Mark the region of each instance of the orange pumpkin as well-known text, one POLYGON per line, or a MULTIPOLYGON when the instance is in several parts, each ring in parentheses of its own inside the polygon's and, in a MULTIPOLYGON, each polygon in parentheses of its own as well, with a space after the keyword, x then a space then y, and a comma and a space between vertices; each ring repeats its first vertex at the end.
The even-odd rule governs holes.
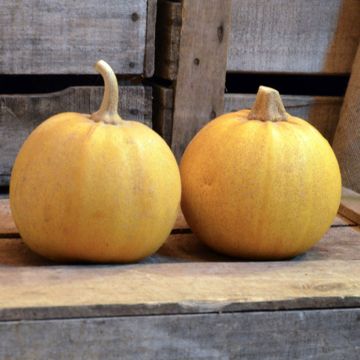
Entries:
POLYGON ((341 192, 341 179, 338 163, 328 142, 313 126, 301 119, 287 114, 277 91, 266 87, 260 87, 252 110, 243 110, 221 116, 207 124, 194 138, 188 146, 181 161, 180 170, 182 181, 182 209, 186 219, 198 238, 217 251, 233 256, 252 259, 284 259, 303 253, 320 240, 331 224, 338 210, 341 192))
POLYGON ((167 238, 175 221, 180 201, 181 186, 178 166, 171 151, 163 139, 147 126, 138 122, 122 120, 118 114, 118 87, 115 75, 106 62, 100 61, 95 66, 105 79, 105 95, 99 111, 91 115, 75 113, 61 113, 50 118, 33 131, 23 145, 15 161, 10 182, 10 201, 13 217, 23 239, 32 250, 48 258, 61 261, 123 262, 135 261, 154 253, 167 238))

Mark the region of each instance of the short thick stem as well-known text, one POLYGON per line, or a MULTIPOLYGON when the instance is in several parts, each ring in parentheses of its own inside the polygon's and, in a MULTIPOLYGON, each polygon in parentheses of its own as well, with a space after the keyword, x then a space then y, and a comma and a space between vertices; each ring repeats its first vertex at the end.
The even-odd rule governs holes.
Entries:
POLYGON ((278 121, 286 121, 288 117, 280 96, 279 92, 277 90, 264 86, 260 86, 257 94, 255 102, 248 116, 248 120, 256 120, 277 122, 278 121))
POLYGON ((110 66, 105 62, 105 61, 101 60, 96 63, 95 68, 102 76, 104 80, 104 93, 102 102, 99 110, 91 115, 91 119, 97 122, 102 122, 110 124, 119 124, 122 120, 118 113, 118 85, 117 81, 116 76, 110 66))

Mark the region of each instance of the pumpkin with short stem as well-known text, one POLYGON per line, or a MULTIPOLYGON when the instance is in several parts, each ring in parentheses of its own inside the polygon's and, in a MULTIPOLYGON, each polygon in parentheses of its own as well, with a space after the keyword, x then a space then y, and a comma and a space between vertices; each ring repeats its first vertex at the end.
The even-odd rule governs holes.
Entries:
POLYGON ((118 114, 118 87, 115 74, 104 61, 99 61, 95 66, 105 79, 105 91, 100 110, 91 115, 67 112, 53 116, 36 128, 25 141, 15 161, 10 181, 10 201, 12 214, 22 238, 31 249, 39 254, 54 260, 63 261, 117 262, 132 262, 152 254, 163 244, 172 229, 177 213, 180 201, 181 187, 179 171, 175 158, 164 140, 150 128, 136 121, 124 121, 118 114))
POLYGON ((250 259, 284 259, 303 253, 320 240, 331 224, 338 210, 341 193, 341 179, 338 163, 328 142, 314 127, 305 121, 286 113, 279 94, 275 89, 260 87, 252 110, 244 110, 223 115, 207 124, 194 138, 187 147, 182 159, 180 167, 182 182, 182 209, 187 221, 198 238, 217 251, 230 255, 250 259))

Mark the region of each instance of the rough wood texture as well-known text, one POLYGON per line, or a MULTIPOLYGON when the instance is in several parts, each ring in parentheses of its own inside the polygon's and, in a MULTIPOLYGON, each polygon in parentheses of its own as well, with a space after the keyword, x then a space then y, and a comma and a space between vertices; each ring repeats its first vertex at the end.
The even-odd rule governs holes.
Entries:
MULTIPOLYGON (((43 121, 49 117, 57 113, 67 111, 74 111, 82 113, 90 113, 98 109, 103 95, 103 87, 72 87, 62 91, 48 94, 26 95, 0 95, 0 185, 8 185, 11 169, 17 153, 22 143, 33 129, 43 121)), ((120 114, 126 119, 137 119, 151 126, 152 100, 152 91, 150 87, 136 86, 120 86, 120 114)))
POLYGON ((166 141, 170 146, 172 141, 173 119, 173 95, 174 93, 172 88, 167 88, 163 86, 157 85, 153 85, 153 129, 159 133, 166 141))
MULTIPOLYGON (((102 58, 110 63, 116 73, 127 74, 142 74, 151 72, 149 67, 152 61, 150 51, 145 64, 145 48, 149 51, 152 46, 145 41, 154 41, 150 28, 147 32, 147 19, 150 23, 150 27, 154 27, 155 19, 147 18, 147 8, 148 2, 144 0, 131 1, 123 0, 104 0, 100 2, 95 0, 63 1, 45 1, 5 0, 1 2, 0 17, 0 73, 13 74, 30 74, 93 73, 93 64, 97 59, 102 58)), ((155 5, 154 1, 150 0, 149 5, 152 9, 155 5)), ((151 15, 156 13, 152 10, 151 15)))
POLYGON ((229 46, 227 70, 230 71, 312 73, 349 73, 356 51, 360 36, 360 2, 356 0, 315 0, 299 1, 277 0, 232 0, 232 25, 229 46))
POLYGON ((158 0, 158 17, 162 21, 158 21, 156 33, 157 34, 156 41, 156 56, 155 60, 156 64, 156 75, 165 79, 172 80, 176 78, 178 67, 178 62, 180 39, 181 25, 182 21, 181 14, 181 3, 177 3, 165 0, 158 0))
POLYGON ((205 359, 262 359, 273 360, 298 359, 357 360, 360 349, 359 343, 360 333, 359 321, 360 309, 348 310, 289 311, 177 316, 179 315, 111 318, 34 321, 0 323, 0 336, 1 342, 0 359, 34 359, 41 360, 56 359, 60 360, 85 359, 137 359, 141 360, 166 359, 192 359, 196 360, 205 359))
POLYGON ((349 189, 343 187, 342 194, 341 205, 340 203, 339 213, 346 217, 355 223, 359 225, 360 225, 360 194, 349 189))
POLYGON ((353 66, 351 75, 347 90, 345 95, 344 102, 334 140, 333 146, 339 162, 341 170, 343 183, 345 186, 359 193, 360 193, 360 45, 359 45, 355 61, 353 66))
MULTIPOLYGON (((307 120, 319 130, 329 141, 331 143, 333 139, 338 121, 339 119, 341 106, 343 101, 343 97, 326 97, 281 95, 286 109, 291 114, 307 120)), ((229 112, 251 107, 255 99, 255 95, 245 94, 225 94, 225 99, 224 112, 229 112)))
POLYGON ((138 264, 130 265, 61 265, 50 262, 32 253, 20 239, 0 239, 0 320, 63 318, 105 316, 210 312, 314 308, 351 307, 360 306, 360 228, 352 226, 332 227, 321 241, 305 254, 289 261, 275 262, 243 262, 215 253, 199 242, 193 234, 183 234, 171 235, 164 246, 157 253, 138 264))
POLYGON ((212 118, 223 112, 223 98, 225 80, 227 45, 230 22, 230 16, 231 0, 209 0, 205 2, 200 0, 182 0, 182 23, 179 54, 179 64, 175 91, 172 147, 177 159, 180 159, 184 149, 188 142, 201 126, 212 118))
POLYGON ((152 77, 154 73, 155 69, 155 39, 156 31, 155 33, 156 28, 157 6, 157 0, 147 0, 147 12, 146 35, 145 54, 144 69, 144 73, 145 77, 152 77))

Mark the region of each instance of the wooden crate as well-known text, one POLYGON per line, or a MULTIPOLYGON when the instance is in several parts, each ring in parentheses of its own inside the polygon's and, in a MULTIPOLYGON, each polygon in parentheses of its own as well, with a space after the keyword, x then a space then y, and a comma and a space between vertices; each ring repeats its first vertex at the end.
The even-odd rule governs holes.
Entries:
POLYGON ((86 1, 6 0, 1 2, 0 17, 0 78, 2 82, 0 98, 0 186, 8 184, 13 162, 21 144, 36 125, 58 112, 71 111, 90 113, 99 107, 102 96, 102 80, 98 77, 90 78, 90 86, 76 86, 80 79, 89 74, 95 74, 93 66, 97 60, 104 59, 112 66, 120 81, 120 114, 127 119, 137 119, 151 126, 152 110, 152 87, 143 85, 142 78, 153 76, 154 70, 156 0, 142 0, 130 1, 122 0, 86 1), (36 84, 39 78, 45 85, 42 93, 33 93, 31 86, 28 94, 24 94, 23 88, 29 88, 24 82, 30 81, 36 84), (54 87, 56 82, 61 82, 65 76, 70 82, 65 89, 49 93, 46 87, 54 87), (15 93, 9 94, 5 84, 12 84, 17 81, 15 93))
MULTIPOLYGON (((312 0, 304 2, 280 0, 238 0, 228 1, 210 0, 205 3, 200 0, 184 0, 180 3, 164 0, 159 2, 161 16, 165 20, 158 24, 157 35, 156 75, 173 82, 160 86, 155 95, 156 100, 163 110, 155 114, 156 127, 170 143, 179 160, 186 145, 198 130, 211 119, 225 112, 250 106, 254 98, 254 94, 235 93, 224 93, 225 74, 237 73, 268 74, 285 74, 315 76, 321 81, 321 76, 337 76, 341 74, 350 74, 352 65, 360 37, 360 2, 356 0, 312 0)), ((318 128, 328 140, 332 142, 339 117, 343 98, 338 96, 294 96, 290 93, 284 94, 284 105, 293 115, 303 117, 318 128)))
POLYGON ((23 243, 12 220, 7 199, 0 200, 0 359, 151 359, 340 359, 358 359, 360 348, 360 226, 360 196, 346 191, 341 208, 353 221, 339 215, 323 239, 308 252, 292 260, 276 262, 245 262, 216 254, 200 243, 191 232, 180 213, 169 239, 156 254, 137 264, 125 265, 63 265, 50 262, 31 252, 23 243))

